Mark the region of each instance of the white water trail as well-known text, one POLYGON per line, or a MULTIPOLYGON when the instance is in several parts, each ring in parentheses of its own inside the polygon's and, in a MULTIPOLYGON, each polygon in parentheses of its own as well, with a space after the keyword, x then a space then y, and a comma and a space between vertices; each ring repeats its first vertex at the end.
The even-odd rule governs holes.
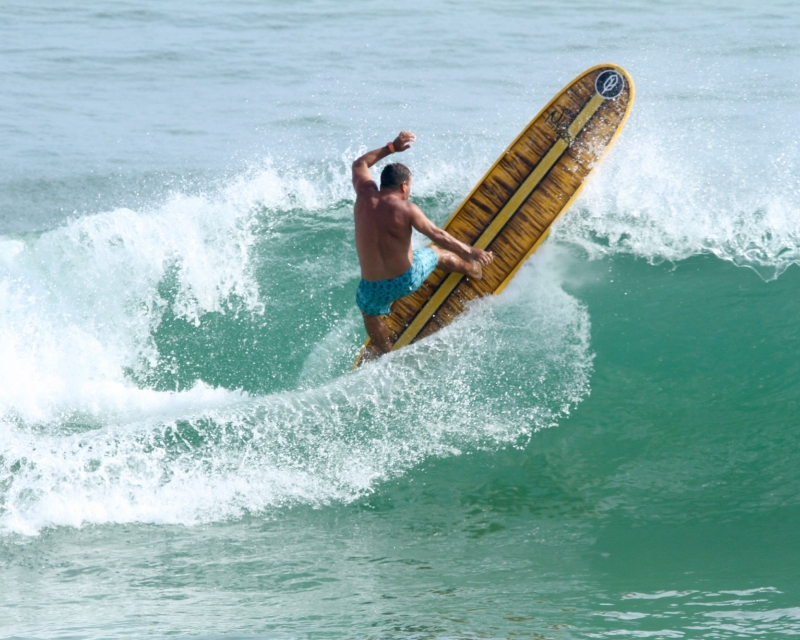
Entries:
POLYGON ((316 505, 351 501, 375 490, 380 483, 405 472, 432 456, 453 456, 479 448, 522 444, 538 429, 552 426, 587 395, 592 360, 587 310, 560 287, 559 251, 545 251, 524 270, 502 298, 478 302, 466 316, 436 336, 352 373, 330 379, 325 358, 353 358, 341 345, 350 335, 335 331, 309 356, 309 367, 322 366, 320 382, 303 389, 257 397, 197 385, 187 392, 151 394, 152 405, 122 416, 118 406, 96 409, 97 428, 72 432, 51 415, 51 423, 40 427, 7 418, 1 422, 0 481, 3 485, 0 530, 30 535, 50 526, 137 522, 186 524, 211 522, 299 503, 316 505), (163 411, 168 401, 174 415, 163 411))

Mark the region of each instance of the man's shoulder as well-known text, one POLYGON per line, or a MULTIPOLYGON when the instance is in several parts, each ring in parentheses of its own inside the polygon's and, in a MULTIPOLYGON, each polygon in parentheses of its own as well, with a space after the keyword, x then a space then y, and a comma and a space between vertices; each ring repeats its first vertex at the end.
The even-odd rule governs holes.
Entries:
POLYGON ((375 181, 370 179, 371 180, 363 180, 358 183, 355 189, 357 196, 370 196, 377 195, 379 192, 378 187, 375 181))
POLYGON ((356 213, 368 211, 375 211, 380 205, 380 200, 378 188, 373 189, 365 188, 356 191, 355 207, 356 213))
POLYGON ((414 204, 407 200, 402 199, 393 195, 381 195, 379 191, 379 198, 380 206, 392 211, 403 215, 407 217, 413 215, 417 208, 414 204))

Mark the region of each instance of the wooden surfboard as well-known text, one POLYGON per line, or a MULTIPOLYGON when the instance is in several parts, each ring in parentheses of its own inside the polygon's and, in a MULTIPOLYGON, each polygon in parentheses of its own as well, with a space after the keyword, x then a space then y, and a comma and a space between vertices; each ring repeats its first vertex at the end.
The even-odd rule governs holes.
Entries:
MULTIPOLYGON (((483 269, 483 280, 475 281, 461 274, 448 274, 437 268, 417 291, 394 302, 385 320, 390 330, 395 350, 429 336, 448 324, 463 311, 470 300, 502 291, 526 260, 544 240, 553 222, 569 207, 580 191, 586 179, 612 145, 624 125, 633 103, 635 87, 626 71, 614 64, 602 64, 582 73, 557 94, 523 130, 478 183, 442 228, 464 243, 494 252, 494 261, 483 269)), ((368 338, 355 363, 358 367, 369 350, 378 353, 368 338)))

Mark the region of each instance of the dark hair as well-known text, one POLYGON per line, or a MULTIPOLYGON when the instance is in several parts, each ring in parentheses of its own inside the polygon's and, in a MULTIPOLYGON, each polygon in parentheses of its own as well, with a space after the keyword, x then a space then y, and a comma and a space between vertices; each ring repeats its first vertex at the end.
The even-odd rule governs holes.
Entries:
POLYGON ((380 188, 383 189, 397 190, 403 182, 408 181, 411 177, 411 172, 406 166, 400 163, 390 163, 384 167, 381 173, 381 179, 380 188))

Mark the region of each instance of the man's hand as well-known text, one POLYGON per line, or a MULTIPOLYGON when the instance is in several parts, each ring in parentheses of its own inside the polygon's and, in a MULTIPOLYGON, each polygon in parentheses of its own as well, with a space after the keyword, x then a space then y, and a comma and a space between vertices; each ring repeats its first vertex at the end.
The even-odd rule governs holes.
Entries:
POLYGON ((493 252, 480 249, 479 248, 471 247, 470 250, 470 258, 478 262, 483 266, 489 265, 493 260, 493 252))
POLYGON ((412 143, 416 140, 416 136, 411 132, 405 131, 401 131, 398 135, 393 142, 393 146, 396 152, 401 152, 406 150, 410 148, 412 143))
MULTIPOLYGON (((378 188, 373 181, 369 168, 392 153, 388 145, 368 152, 355 160, 352 166, 352 175, 353 185, 357 193, 363 188, 378 188)), ((406 131, 401 131, 392 144, 395 152, 400 152, 408 149, 417 138, 413 133, 406 131)))

